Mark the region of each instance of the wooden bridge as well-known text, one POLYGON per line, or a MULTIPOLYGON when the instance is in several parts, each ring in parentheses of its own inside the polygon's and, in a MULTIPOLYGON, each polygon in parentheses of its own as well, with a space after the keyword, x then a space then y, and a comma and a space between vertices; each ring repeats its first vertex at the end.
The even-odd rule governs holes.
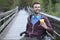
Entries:
MULTIPOLYGON (((19 11, 18 10, 18 5, 16 8, 9 11, 5 12, 1 14, 0 15, 0 40, 19 40, 23 37, 25 36, 23 35, 24 36, 20 36, 20 33, 26 30, 27 17, 30 15, 23 9, 19 11)), ((54 16, 49 15, 41 12, 42 14, 47 16, 48 17, 50 21, 52 26, 53 26, 54 30, 55 35, 54 33, 55 36, 53 36, 48 33, 52 38, 57 39, 55 38, 59 39, 60 37, 60 31, 59 33, 60 29, 60 18, 58 18, 54 16)))

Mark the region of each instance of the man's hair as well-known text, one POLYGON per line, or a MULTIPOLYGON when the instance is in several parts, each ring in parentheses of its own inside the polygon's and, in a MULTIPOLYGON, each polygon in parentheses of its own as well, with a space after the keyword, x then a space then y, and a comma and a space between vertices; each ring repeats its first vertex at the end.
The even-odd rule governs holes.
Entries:
POLYGON ((38 2, 34 2, 32 5, 32 7, 36 4, 41 4, 38 2))

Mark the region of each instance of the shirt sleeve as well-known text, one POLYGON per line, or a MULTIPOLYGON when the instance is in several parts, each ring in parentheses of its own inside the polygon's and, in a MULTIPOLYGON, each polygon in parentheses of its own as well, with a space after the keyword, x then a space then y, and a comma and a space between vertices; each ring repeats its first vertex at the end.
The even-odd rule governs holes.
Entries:
POLYGON ((46 24, 48 28, 46 30, 51 33, 53 33, 53 29, 47 17, 45 16, 43 17, 46 24))

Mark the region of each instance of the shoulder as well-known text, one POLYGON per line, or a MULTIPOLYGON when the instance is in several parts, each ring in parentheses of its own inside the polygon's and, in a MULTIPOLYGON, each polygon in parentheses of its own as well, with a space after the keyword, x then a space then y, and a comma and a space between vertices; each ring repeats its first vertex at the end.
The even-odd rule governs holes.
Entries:
POLYGON ((28 18, 31 18, 32 17, 32 13, 31 16, 30 14, 28 18))
POLYGON ((32 16, 32 15, 33 14, 29 15, 27 19, 30 20, 32 16))
POLYGON ((46 13, 40 12, 42 16, 42 18, 47 18, 47 16, 43 15, 46 13))
POLYGON ((45 15, 41 14, 41 18, 43 19, 47 18, 45 15))

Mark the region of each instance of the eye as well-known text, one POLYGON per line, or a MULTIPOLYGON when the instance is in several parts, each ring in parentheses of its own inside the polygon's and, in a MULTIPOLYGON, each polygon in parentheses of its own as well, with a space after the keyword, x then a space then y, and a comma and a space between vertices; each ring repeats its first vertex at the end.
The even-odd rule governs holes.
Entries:
POLYGON ((40 8, 40 6, 37 7, 40 8))
POLYGON ((37 6, 33 7, 36 8, 37 8, 37 6))
POLYGON ((36 6, 33 8, 40 8, 40 6, 36 6))

